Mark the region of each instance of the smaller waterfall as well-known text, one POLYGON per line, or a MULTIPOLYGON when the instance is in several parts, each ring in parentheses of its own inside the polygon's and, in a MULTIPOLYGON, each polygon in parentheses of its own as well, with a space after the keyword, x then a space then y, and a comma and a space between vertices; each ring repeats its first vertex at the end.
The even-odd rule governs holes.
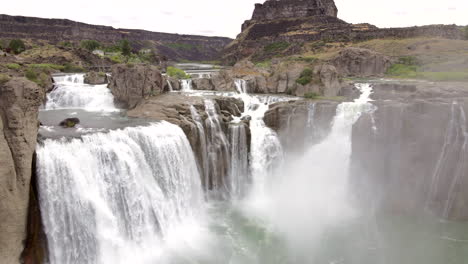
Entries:
POLYGON ((108 85, 90 85, 84 84, 84 74, 74 74, 76 75, 54 77, 56 88, 47 95, 47 101, 45 106, 45 110, 62 109, 83 109, 89 111, 117 111, 114 105, 114 98, 107 86, 108 85))
POLYGON ((240 94, 246 94, 248 93, 247 88, 248 88, 247 83, 245 80, 240 79, 236 79, 235 81, 235 85, 237 90, 240 94))
POLYGON ((186 92, 187 91, 191 91, 193 90, 192 85, 192 79, 184 79, 180 81, 181 83, 181 90, 186 92))
POLYGON ((230 166, 230 158, 229 143, 222 129, 220 118, 217 113, 217 110, 214 101, 210 100, 205 100, 205 109, 208 117, 205 121, 207 131, 206 131, 208 151, 209 171, 211 175, 210 179, 212 181, 209 185, 210 189, 220 191, 224 193, 230 189, 225 181, 228 175, 230 166))
POLYGON ((209 188, 209 172, 208 157, 207 148, 208 150, 205 132, 205 130, 203 126, 203 121, 201 117, 196 109, 192 104, 190 108, 192 118, 194 121, 197 127, 198 135, 198 142, 200 149, 201 158, 200 165, 200 171, 203 177, 203 187, 206 192, 209 188))
POLYGON ((242 123, 237 124, 231 124, 229 127, 229 133, 231 149, 231 165, 229 177, 230 177, 230 193, 233 198, 242 198, 246 192, 249 181, 248 154, 247 156, 248 151, 246 129, 245 125, 242 123))
POLYGON ((169 81, 171 80, 166 80, 167 84, 168 84, 169 90, 171 93, 173 91, 173 87, 171 82, 169 81))

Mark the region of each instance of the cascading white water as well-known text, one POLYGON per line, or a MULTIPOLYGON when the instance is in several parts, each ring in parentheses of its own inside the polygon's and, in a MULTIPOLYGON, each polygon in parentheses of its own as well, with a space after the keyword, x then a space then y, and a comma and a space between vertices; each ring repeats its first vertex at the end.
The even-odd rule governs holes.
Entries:
POLYGON ((165 122, 143 127, 129 128, 84 136, 80 139, 45 140, 37 149, 38 171, 38 182, 40 194, 40 206, 47 238, 50 264, 87 263, 165 263, 164 258, 167 250, 195 244, 204 210, 203 193, 195 159, 187 138, 179 127, 165 122))
POLYGON ((250 154, 250 169, 253 180, 254 189, 250 192, 258 197, 257 202, 261 202, 264 189, 259 186, 264 186, 267 175, 273 171, 283 161, 283 151, 280 142, 276 133, 265 125, 263 118, 273 99, 270 97, 258 97, 252 96, 246 93, 248 89, 247 84, 245 80, 235 80, 235 84, 240 97, 243 101, 245 110, 242 116, 250 116, 251 145, 250 154))
POLYGON ((222 129, 220 118, 217 113, 215 104, 213 100, 208 99, 204 101, 205 105, 205 109, 208 117, 205 121, 205 125, 207 129, 206 134, 207 138, 208 158, 209 171, 211 175, 210 179, 211 179, 210 189, 220 191, 224 194, 230 188, 225 181, 230 165, 230 158, 229 143, 222 129))
POLYGON ((181 90, 184 91, 190 91, 194 90, 192 88, 192 79, 183 79, 179 82, 181 82, 181 90))
POLYGON ((45 110, 62 109, 83 109, 89 111, 117 111, 114 105, 114 99, 110 91, 107 87, 107 85, 90 85, 84 84, 84 74, 77 74, 73 75, 53 77, 57 87, 47 95, 47 101, 45 106, 45 110))
POLYGON ((359 84, 355 86, 362 92, 360 97, 353 102, 345 102, 338 105, 330 134, 321 142, 312 146, 302 155, 291 159, 276 176, 270 178, 271 188, 267 191, 265 207, 257 211, 266 218, 281 232, 285 234, 294 250, 302 250, 307 254, 320 240, 320 235, 326 228, 342 221, 352 215, 348 194, 348 174, 351 152, 351 140, 352 126, 364 112, 371 113, 376 109, 370 102, 372 87, 368 84, 359 84))
POLYGON ((167 79, 168 88, 169 86, 169 91, 172 92, 173 91, 173 87, 171 82, 168 80, 167 79))
POLYGON ((232 198, 243 198, 248 186, 249 182, 248 151, 246 129, 243 123, 237 124, 231 124, 229 127, 229 133, 231 149, 231 158, 229 178, 230 178, 230 193, 232 198))
POLYGON ((192 104, 190 108, 192 118, 194 121, 197 127, 198 135, 198 142, 200 147, 201 157, 200 171, 201 171, 203 178, 203 186, 205 191, 209 189, 209 165, 208 154, 207 150, 208 150, 206 137, 205 130, 203 126, 203 121, 201 117, 196 109, 192 104))

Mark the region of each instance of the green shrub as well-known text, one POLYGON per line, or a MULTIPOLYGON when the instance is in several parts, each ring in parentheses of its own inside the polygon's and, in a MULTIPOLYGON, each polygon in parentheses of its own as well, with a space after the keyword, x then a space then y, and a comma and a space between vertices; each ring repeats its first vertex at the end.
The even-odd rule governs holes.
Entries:
POLYGON ((68 41, 62 41, 61 43, 60 41, 58 45, 64 47, 71 47, 69 48, 73 47, 73 43, 72 43, 68 41))
POLYGON ((464 36, 465 40, 468 40, 468 26, 465 26, 464 29, 464 36))
POLYGON ((92 52, 93 51, 97 49, 101 46, 100 42, 99 42, 95 40, 82 40, 80 43, 80 47, 88 50, 92 52))
POLYGON ((313 73, 312 69, 308 68, 305 68, 302 72, 300 76, 296 81, 296 83, 303 85, 306 85, 312 82, 313 78, 313 73))
POLYGON ((37 82, 37 77, 38 79, 37 73, 32 69, 28 69, 25 73, 25 77, 29 80, 35 82, 37 82))
POLYGON ((72 63, 67 63, 66 65, 65 63, 63 70, 61 71, 68 73, 75 73, 83 72, 87 71, 83 68, 79 66, 71 64, 72 63))
POLYGON ((131 53, 132 48, 129 41, 126 39, 124 39, 120 41, 120 49, 122 53, 122 55, 126 56, 130 56, 132 52, 131 53))
POLYGON ((256 67, 261 68, 265 68, 267 69, 271 67, 271 60, 266 60, 268 61, 259 62, 255 64, 256 67))
POLYGON ((2 85, 9 81, 10 79, 10 77, 8 75, 4 74, 0 74, 0 85, 2 85))
POLYGON ((120 54, 115 54, 109 57, 113 62, 118 63, 119 63, 119 64, 124 62, 125 60, 125 58, 120 54))
POLYGON ((21 68, 22 67, 18 64, 14 63, 10 63, 6 64, 6 67, 9 69, 13 70, 17 70, 21 68))
POLYGON ((413 78, 417 77, 416 74, 418 67, 414 65, 410 65, 397 63, 390 66, 386 73, 386 74, 394 77, 409 78, 413 78))
POLYGON ((400 57, 398 61, 398 64, 400 64, 412 66, 420 65, 420 63, 418 59, 416 57, 412 56, 403 56, 405 57, 400 57))
POLYGON ((276 42, 269 44, 264 47, 264 52, 269 53, 281 52, 282 51, 288 48, 291 45, 287 42, 276 42))
POLYGON ((186 72, 180 69, 175 67, 170 66, 168 67, 166 72, 170 77, 174 77, 180 79, 190 79, 191 77, 190 75, 185 73, 186 72))
POLYGON ((9 47, 13 53, 18 54, 26 50, 25 45, 23 41, 19 39, 14 39, 10 41, 9 46, 9 47))
POLYGON ((315 92, 308 92, 310 93, 305 93, 304 98, 309 99, 316 99, 321 96, 317 93, 315 92))

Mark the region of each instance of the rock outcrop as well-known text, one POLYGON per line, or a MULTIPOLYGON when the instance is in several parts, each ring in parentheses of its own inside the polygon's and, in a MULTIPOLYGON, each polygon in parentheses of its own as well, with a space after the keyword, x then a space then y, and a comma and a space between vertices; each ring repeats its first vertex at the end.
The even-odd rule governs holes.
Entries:
POLYGON ((121 107, 129 109, 135 108, 142 100, 150 96, 162 93, 166 84, 158 68, 154 66, 146 65, 135 65, 120 64, 112 66, 112 75, 109 86, 116 101, 121 107))
POLYGON ((242 28, 245 29, 253 21, 271 20, 285 18, 297 18, 315 16, 323 15, 337 17, 338 10, 333 0, 298 0, 300 1, 292 0, 268 0, 263 4, 256 4, 254 12, 251 21, 246 21, 242 28))
POLYGON ((277 132, 285 152, 290 153, 301 153, 309 146, 318 142, 324 138, 330 132, 332 121, 335 115, 338 102, 326 101, 298 100, 300 101, 281 102, 273 104, 265 114, 264 120, 266 125, 277 132))
POLYGON ((28 214, 28 208, 33 159, 33 154, 35 150, 38 127, 38 110, 45 98, 45 90, 34 83, 23 78, 13 78, 0 86, 0 220, 0 258, 3 263, 20 263, 20 256, 24 247, 23 242, 26 238, 26 226, 28 214))
POLYGON ((379 76, 383 75, 392 64, 392 60, 386 56, 371 50, 366 49, 349 47, 342 50, 339 53, 331 62, 337 69, 339 73, 343 76, 367 77, 374 76, 379 76))
POLYGON ((215 60, 219 58, 221 50, 232 40, 228 38, 220 37, 209 37, 152 32, 143 30, 125 29, 116 29, 112 27, 92 25, 64 19, 48 19, 29 17, 0 15, 0 38, 13 39, 11 38, 27 39, 47 41, 54 44, 64 41, 70 41, 79 43, 82 39, 90 39, 109 44, 116 44, 123 39, 127 39, 132 43, 132 47, 137 51, 143 48, 150 48, 154 49, 161 55, 173 60, 182 59, 196 61, 211 60, 215 60))
POLYGON ((108 82, 108 78, 105 72, 100 72, 90 71, 92 72, 88 72, 84 77, 84 83, 94 85, 107 84, 108 82))
MULTIPOLYGON (((211 83, 215 90, 226 91, 236 91, 234 83, 235 79, 244 79, 247 83, 247 92, 263 94, 267 93, 278 94, 285 94, 298 96, 302 96, 312 93, 328 97, 334 97, 339 95, 341 91, 342 85, 337 69, 332 65, 328 64, 318 63, 292 62, 288 61, 284 62, 279 62, 267 68, 256 67, 252 62, 245 60, 236 64, 232 69, 221 71, 220 74, 213 76, 211 83), (297 81, 305 70, 310 70, 312 76, 310 82, 301 84, 297 81)), ((212 87, 210 85, 205 87, 212 87)))
POLYGON ((232 64, 246 58, 258 61, 270 59, 280 55, 300 54, 307 42, 341 42, 345 43, 382 38, 404 38, 427 37, 437 37, 451 39, 464 39, 463 29, 455 25, 434 25, 404 28, 386 28, 382 29, 369 24, 350 24, 336 17, 337 10, 333 0, 282 0, 278 1, 270 0, 261 5, 257 3, 252 19, 245 22, 242 27, 242 31, 235 40, 226 47, 223 53, 223 61, 232 64))

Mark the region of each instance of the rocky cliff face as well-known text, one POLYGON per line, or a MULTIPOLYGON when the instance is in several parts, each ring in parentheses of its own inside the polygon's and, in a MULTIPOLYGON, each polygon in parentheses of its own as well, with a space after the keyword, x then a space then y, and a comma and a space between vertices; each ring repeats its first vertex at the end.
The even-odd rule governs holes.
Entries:
POLYGON ((280 55, 298 54, 303 49, 304 43, 317 41, 332 42, 353 42, 381 38, 403 38, 426 37, 438 37, 452 39, 464 39, 464 34, 460 27, 453 25, 435 25, 405 28, 389 28, 381 29, 369 24, 350 24, 337 18, 337 10, 333 0, 325 1, 307 0, 298 0, 276 1, 271 0, 262 5, 256 5, 252 20, 246 21, 242 27, 242 33, 238 35, 237 39, 227 46, 224 52, 224 60, 228 63, 232 63, 242 59, 249 58, 260 61, 280 55), (278 43, 288 43, 288 45, 274 46, 278 43), (271 47, 281 47, 276 49, 271 47))
POLYGON ((33 159, 33 154, 35 150, 38 127, 38 110, 44 99, 45 91, 34 83, 22 78, 14 78, 3 84, 0 84, 0 220, 0 257, 3 263, 19 263, 21 253, 24 247, 23 242, 26 238, 26 226, 28 214, 28 208, 33 159))
POLYGON ((269 20, 284 18, 295 18, 315 16, 323 15, 336 17, 338 12, 338 11, 333 0, 268 0, 263 4, 256 4, 254 12, 251 20, 245 22, 242 28, 245 29, 254 21, 269 20))
POLYGON ((47 19, 28 17, 0 15, 0 38, 5 38, 9 39, 14 38, 44 40, 54 43, 65 41, 73 41, 78 42, 84 39, 90 39, 99 41, 105 43, 116 43, 123 39, 128 39, 136 49, 145 47, 149 45, 157 50, 159 54, 174 60, 178 59, 195 60, 213 60, 218 59, 220 52, 231 40, 230 38, 186 35, 152 32, 143 30, 121 29, 117 29, 110 27, 93 25, 62 19, 47 19), (180 48, 180 44, 184 45, 184 48, 180 48))
POLYGON ((135 108, 138 103, 152 95, 155 95, 163 92, 165 84, 158 68, 154 66, 144 65, 132 65, 121 64, 112 66, 112 76, 110 82, 109 87, 113 94, 116 101, 121 107, 131 109, 135 108))

